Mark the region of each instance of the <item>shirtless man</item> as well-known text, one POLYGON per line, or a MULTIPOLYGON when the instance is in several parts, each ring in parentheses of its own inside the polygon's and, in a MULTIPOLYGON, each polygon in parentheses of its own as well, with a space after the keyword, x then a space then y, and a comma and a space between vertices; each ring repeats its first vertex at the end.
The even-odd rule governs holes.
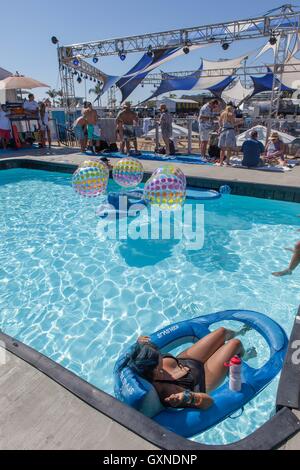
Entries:
POLYGON ((91 103, 89 103, 91 102, 87 103, 87 107, 83 109, 82 114, 85 121, 86 119, 89 144, 92 148, 93 146, 93 142, 94 128, 97 124, 98 117, 97 112, 93 107, 91 103))
POLYGON ((123 110, 118 113, 116 120, 117 128, 121 141, 121 153, 124 153, 125 147, 126 145, 126 151, 128 155, 130 151, 130 141, 133 141, 135 151, 138 152, 137 145, 137 141, 134 127, 138 122, 138 117, 136 113, 131 110, 131 103, 126 101, 123 107, 123 110))
POLYGON ((292 273, 295 269, 300 263, 300 241, 298 241, 295 246, 294 249, 288 248, 287 249, 287 250, 292 252, 293 254, 288 268, 282 271, 272 273, 274 276, 279 277, 287 275, 291 275, 292 273))

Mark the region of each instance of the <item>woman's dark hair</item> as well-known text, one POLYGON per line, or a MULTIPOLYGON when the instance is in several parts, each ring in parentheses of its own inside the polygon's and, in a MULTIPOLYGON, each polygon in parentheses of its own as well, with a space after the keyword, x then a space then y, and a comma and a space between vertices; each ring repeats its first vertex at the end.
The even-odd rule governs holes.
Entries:
POLYGON ((150 343, 142 344, 136 343, 126 357, 119 367, 119 373, 123 368, 128 367, 142 377, 148 380, 152 380, 153 370, 158 366, 160 357, 160 353, 158 348, 154 344, 150 343))

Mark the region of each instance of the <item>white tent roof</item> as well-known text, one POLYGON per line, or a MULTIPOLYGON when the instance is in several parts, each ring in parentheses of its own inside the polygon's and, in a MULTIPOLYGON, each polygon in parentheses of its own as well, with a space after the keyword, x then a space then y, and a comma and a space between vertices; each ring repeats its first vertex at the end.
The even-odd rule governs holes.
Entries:
POLYGON ((231 102, 236 105, 237 105, 246 98, 252 94, 253 90, 253 88, 249 89, 243 87, 239 78, 234 83, 234 85, 230 88, 225 89, 221 96, 222 98, 226 103, 231 102))
MULTIPOLYGON (((252 131, 256 130, 258 133, 258 140, 265 144, 266 140, 267 132, 267 128, 264 126, 257 125, 259 126, 254 126, 254 127, 241 134, 237 137, 237 145, 238 147, 242 146, 243 142, 249 138, 252 131)), ((280 132, 276 130, 281 140, 286 144, 292 143, 295 139, 295 137, 285 133, 280 132)))
POLYGON ((12 73, 0 67, 0 80, 4 80, 6 78, 13 75, 12 74, 12 73))
POLYGON ((282 78, 282 83, 287 86, 291 88, 300 88, 300 60, 295 57, 291 57, 289 61, 287 63, 288 67, 288 71, 283 73, 282 78))
MULTIPOLYGON (((173 131, 173 137, 188 137, 188 129, 184 127, 175 124, 172 125, 173 131)), ((146 136, 148 137, 155 138, 156 132, 156 131, 157 130, 153 129, 147 133, 146 136)), ((161 131, 159 128, 159 135, 161 135, 161 131)), ((192 134, 198 135, 197 134, 193 132, 192 134)))
POLYGON ((193 88, 193 90, 202 89, 206 89, 211 87, 219 83, 224 79, 234 74, 236 69, 240 67, 243 61, 249 55, 244 55, 237 58, 229 60, 219 61, 210 61, 203 59, 203 72, 209 70, 210 76, 208 77, 204 77, 199 79, 196 84, 193 88), (227 73, 222 78, 220 75, 219 69, 228 69, 227 73))

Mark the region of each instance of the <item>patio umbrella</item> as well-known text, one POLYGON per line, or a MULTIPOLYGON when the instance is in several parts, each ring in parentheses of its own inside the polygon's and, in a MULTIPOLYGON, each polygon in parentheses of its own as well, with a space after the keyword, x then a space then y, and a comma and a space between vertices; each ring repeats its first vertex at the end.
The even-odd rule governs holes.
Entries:
POLYGON ((43 83, 39 81, 33 79, 29 77, 21 76, 10 76, 0 81, 0 90, 4 90, 25 89, 23 88, 30 89, 42 87, 46 87, 50 88, 49 85, 43 83))

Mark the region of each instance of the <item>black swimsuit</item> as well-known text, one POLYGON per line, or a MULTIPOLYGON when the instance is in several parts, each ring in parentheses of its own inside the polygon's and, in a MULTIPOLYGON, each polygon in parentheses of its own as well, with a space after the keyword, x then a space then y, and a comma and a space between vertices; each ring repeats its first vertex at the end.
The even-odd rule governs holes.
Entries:
POLYGON ((193 359, 185 358, 176 358, 171 355, 164 355, 163 358, 170 358, 174 359, 177 363, 179 367, 186 367, 189 369, 186 375, 178 379, 155 379, 154 382, 157 383, 162 383, 178 386, 187 390, 198 393, 206 393, 205 378, 205 372, 203 363, 199 361, 193 359))

